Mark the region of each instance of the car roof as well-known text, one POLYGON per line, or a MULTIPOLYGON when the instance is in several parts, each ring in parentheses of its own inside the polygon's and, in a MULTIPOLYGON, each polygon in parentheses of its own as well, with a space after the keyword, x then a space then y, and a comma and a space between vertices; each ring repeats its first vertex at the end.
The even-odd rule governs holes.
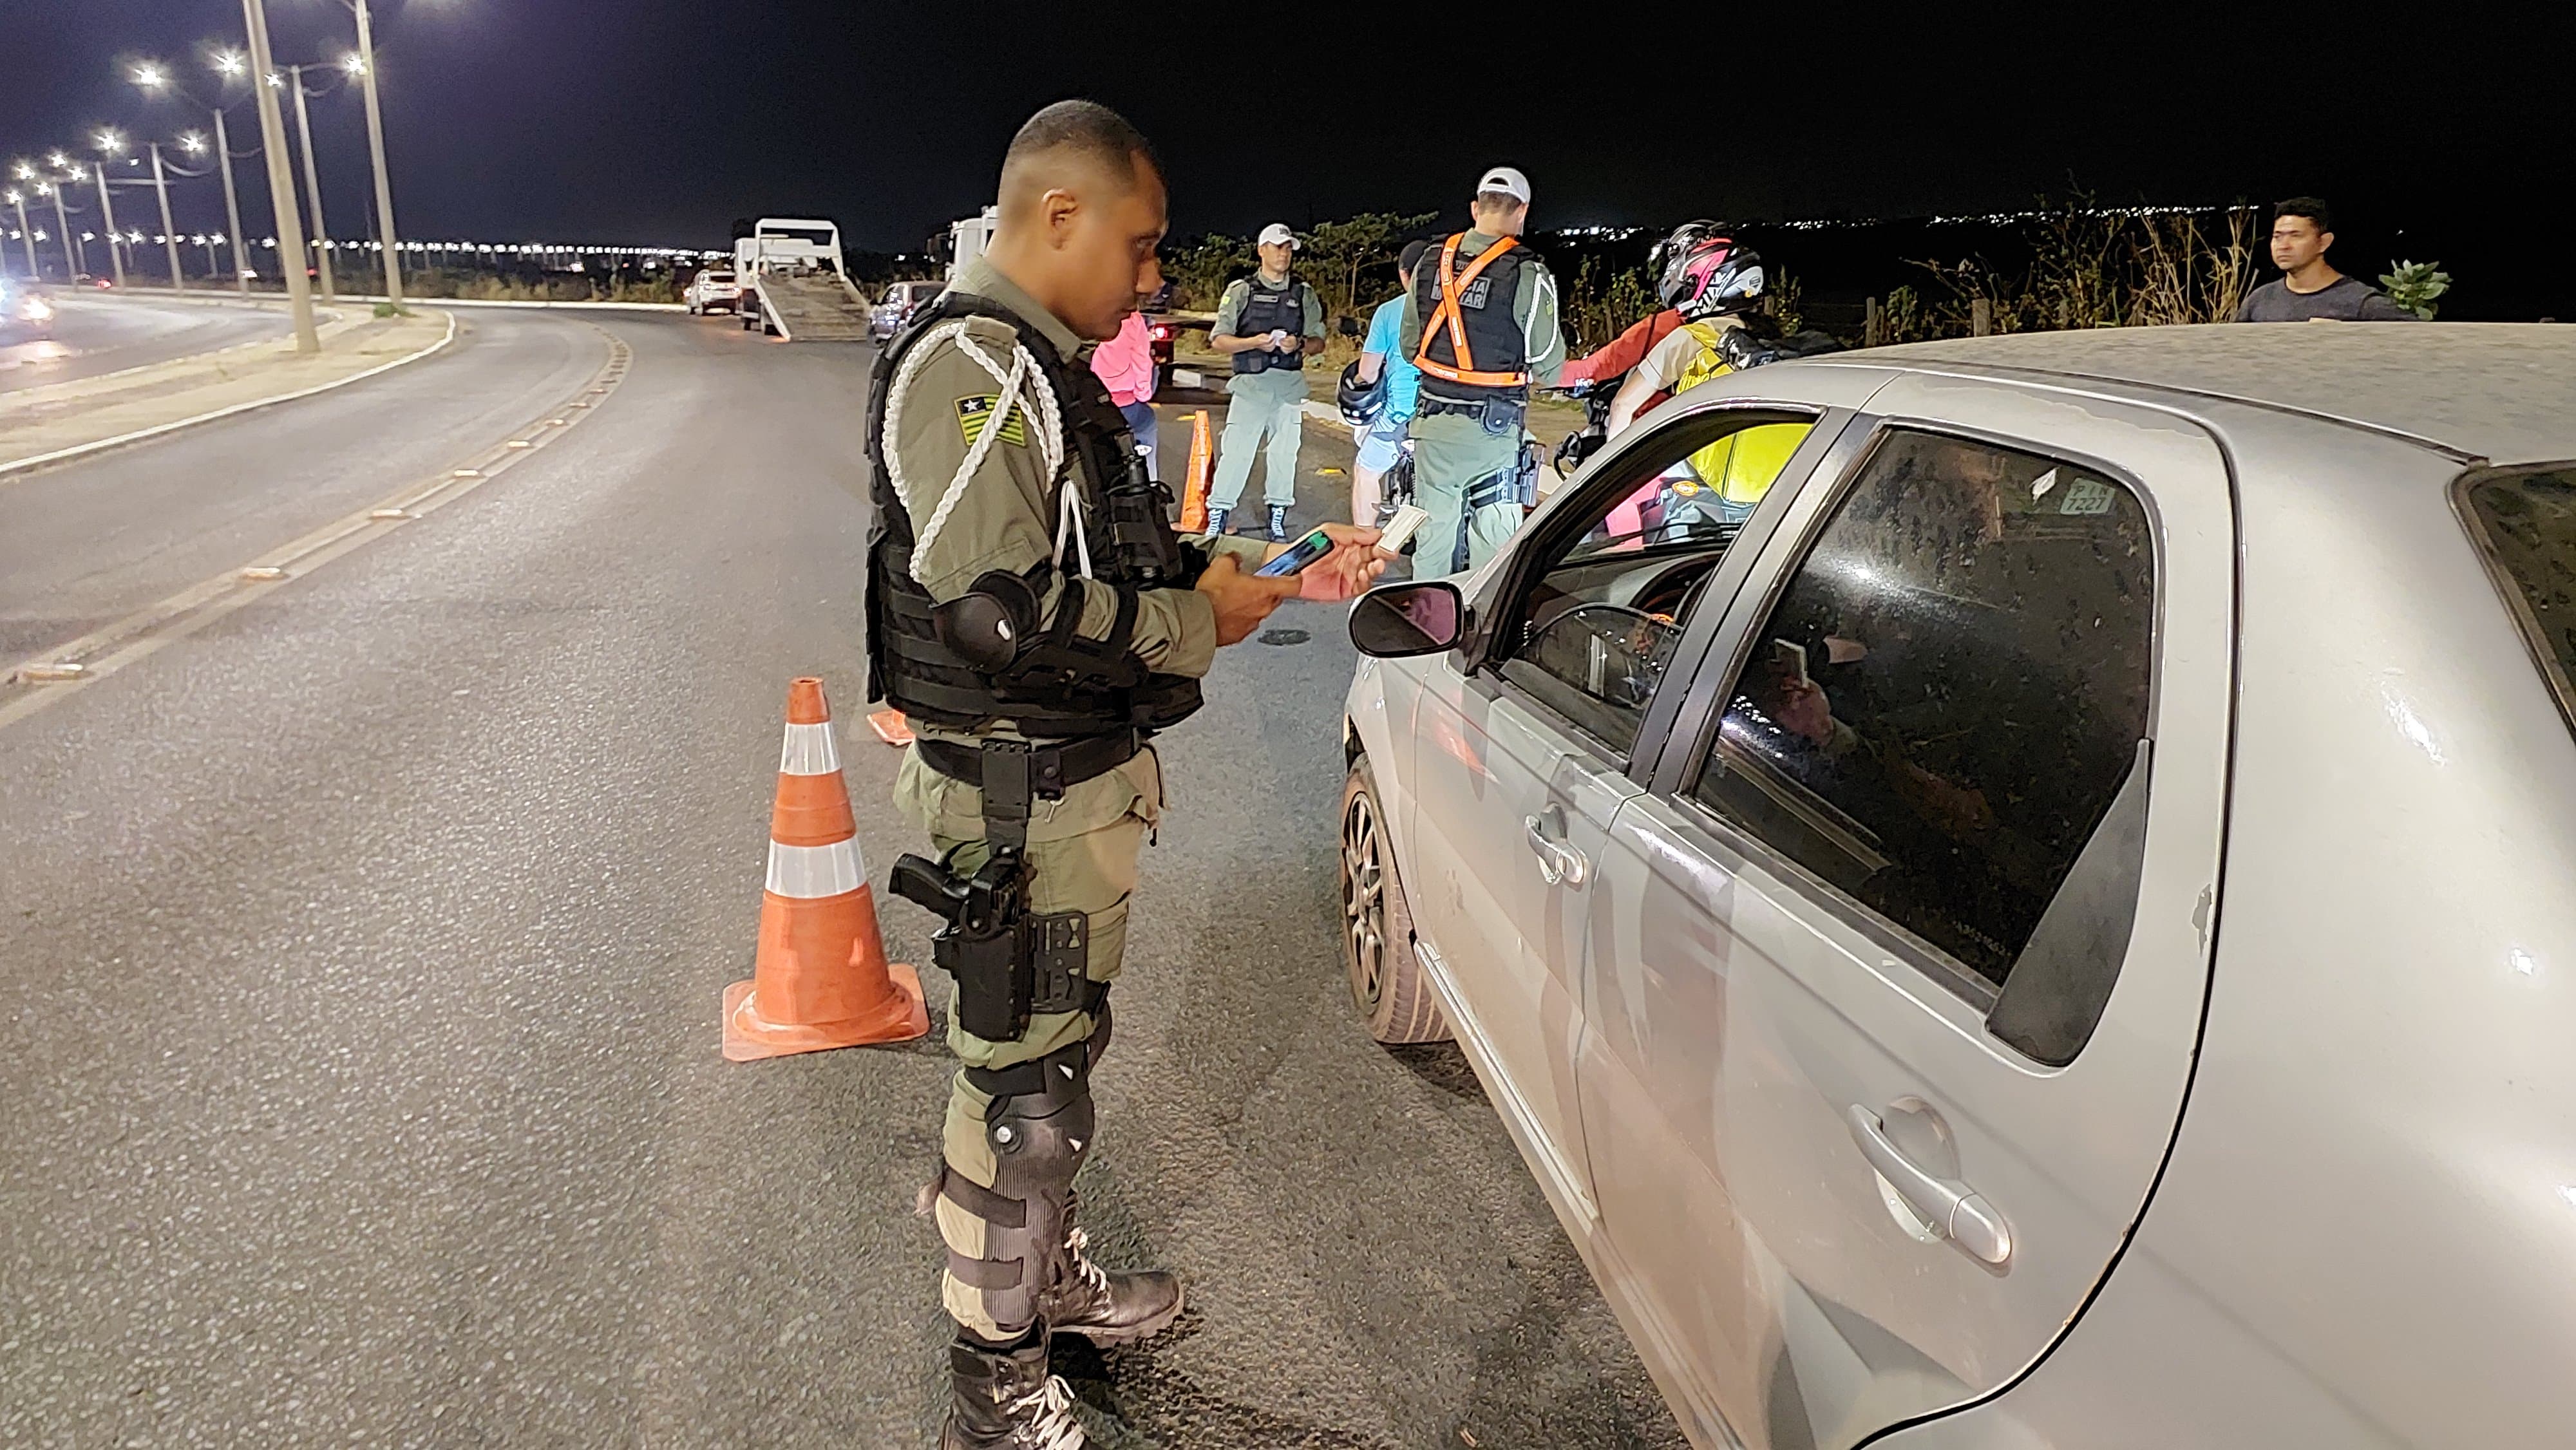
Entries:
POLYGON ((2231 400, 2404 435, 2474 458, 2513 463, 2576 459, 2576 326, 2549 324, 2377 323, 2139 327, 2019 334, 1902 345, 1816 359, 1821 362, 1950 368, 2115 383, 2153 391, 2231 400))

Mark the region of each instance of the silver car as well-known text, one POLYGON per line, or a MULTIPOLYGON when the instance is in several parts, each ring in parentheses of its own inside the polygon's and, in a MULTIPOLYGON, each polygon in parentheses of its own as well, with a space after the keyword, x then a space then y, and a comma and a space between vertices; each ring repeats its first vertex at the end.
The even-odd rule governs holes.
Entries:
POLYGON ((1352 986, 1372 1031, 1388 1042, 1455 1036, 1695 1445, 1788 1449, 2563 1446, 2576 1441, 2576 472, 2576 328, 2427 325, 2153 329, 1979 339, 1812 359, 1719 378, 1649 415, 1566 485, 1499 559, 1463 581, 1384 586, 1356 605, 1342 824, 1352 986))

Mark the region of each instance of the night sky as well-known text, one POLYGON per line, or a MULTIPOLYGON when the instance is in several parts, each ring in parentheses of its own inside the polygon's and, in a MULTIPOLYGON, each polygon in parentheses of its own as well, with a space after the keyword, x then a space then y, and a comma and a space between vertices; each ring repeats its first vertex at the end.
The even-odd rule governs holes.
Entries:
MULTIPOLYGON (((885 5, 811 0, 379 0, 378 31, 401 225, 412 236, 722 245, 733 218, 769 212, 829 215, 862 247, 902 251, 990 197, 1001 148, 1020 119, 1048 100, 1083 94, 1116 106, 1153 136, 1170 163, 1175 231, 1240 230, 1375 209, 1459 211, 1478 168, 1509 160, 1534 177, 1537 226, 1978 212, 2081 186, 2107 201, 2222 202, 2321 191, 2357 225, 2495 254, 2499 227, 2531 230, 2528 266, 2563 270, 2576 77, 2563 7, 2432 7, 2385 20, 2353 8, 2060 5, 2023 19, 1958 5, 1446 6, 885 5)), ((70 144, 101 123, 171 137, 205 118, 177 101, 149 102, 125 80, 119 58, 162 58, 212 97, 201 41, 241 42, 239 0, 0 0, 0 149, 19 155, 70 144)), ((312 102, 334 233, 364 230, 364 128, 354 92, 312 102)), ((268 0, 280 60, 330 61, 349 49, 354 29, 340 0, 268 0)), ((220 192, 209 180, 179 190, 183 230, 220 225, 220 192)), ((257 135, 248 105, 234 112, 237 150, 257 135)))

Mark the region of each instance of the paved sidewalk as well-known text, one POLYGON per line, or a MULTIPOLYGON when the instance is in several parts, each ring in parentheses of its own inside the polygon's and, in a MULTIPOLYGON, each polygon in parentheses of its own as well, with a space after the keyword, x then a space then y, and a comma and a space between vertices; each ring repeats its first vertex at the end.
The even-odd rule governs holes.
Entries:
POLYGON ((379 319, 362 309, 344 307, 331 313, 321 325, 322 350, 314 355, 297 355, 291 339, 260 343, 0 396, 0 474, 11 473, 335 387, 438 351, 455 335, 453 317, 436 309, 416 308, 409 316, 379 319))

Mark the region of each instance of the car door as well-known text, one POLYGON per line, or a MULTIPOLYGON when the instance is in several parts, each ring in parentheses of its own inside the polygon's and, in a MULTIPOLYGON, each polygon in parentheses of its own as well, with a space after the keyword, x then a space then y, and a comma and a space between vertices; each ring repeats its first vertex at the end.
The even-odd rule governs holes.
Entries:
POLYGON ((1679 1348, 1700 1405, 1756 1450, 1843 1447, 2006 1382, 2069 1325, 2126 1241, 2177 1128, 2196 1046, 2221 845, 2233 634, 2233 524, 2225 460, 2203 431, 2142 407, 1980 380, 1904 374, 1872 399, 1867 448, 1798 497, 1698 662, 1652 785, 1614 819, 1586 969, 1589 1013, 1578 1094, 1608 1253, 1656 1330, 1679 1348))
POLYGON ((1597 861, 1619 803, 1636 793, 1655 738, 1647 722, 1664 669, 1734 532, 1695 515, 1649 532, 1634 507, 1663 474, 1715 438, 1760 429, 1807 434, 1815 414, 1676 412, 1675 419, 1643 431, 1539 516, 1478 599, 1483 647, 1471 672, 1443 666, 1426 671, 1415 713, 1408 892, 1419 940, 1427 940, 1452 1024, 1527 1156, 1582 1223, 1592 1216, 1574 1095, 1573 1061, 1582 1021, 1580 962, 1597 861))

